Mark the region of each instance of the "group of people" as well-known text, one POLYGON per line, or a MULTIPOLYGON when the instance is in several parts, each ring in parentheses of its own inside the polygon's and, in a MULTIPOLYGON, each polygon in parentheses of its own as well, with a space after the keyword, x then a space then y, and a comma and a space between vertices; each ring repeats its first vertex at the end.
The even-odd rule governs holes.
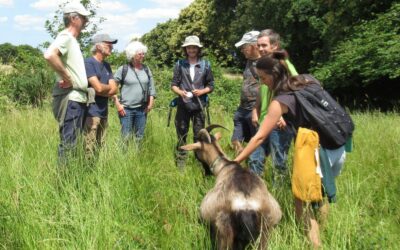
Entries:
POLYGON ((87 58, 83 57, 77 38, 88 22, 88 18, 91 13, 85 9, 83 5, 78 2, 71 2, 64 7, 63 16, 64 24, 66 28, 58 34, 55 40, 45 53, 45 58, 53 69, 57 72, 57 80, 53 90, 53 112, 59 124, 60 143, 58 149, 59 165, 66 165, 70 157, 75 151, 80 134, 84 133, 85 155, 90 159, 95 159, 99 149, 103 142, 108 121, 108 102, 110 98, 115 102, 121 125, 121 136, 124 147, 133 138, 139 142, 144 135, 147 114, 152 109, 156 95, 152 72, 143 62, 147 47, 140 42, 135 41, 130 43, 125 50, 128 63, 120 67, 114 75, 110 66, 105 60, 112 52, 113 46, 118 40, 106 34, 98 34, 91 38, 92 47, 91 51, 92 55, 87 58), (118 88, 121 93, 117 97, 118 88))
MULTIPOLYGON (((113 45, 118 41, 106 34, 98 34, 92 38, 92 56, 84 59, 77 41, 78 36, 87 23, 90 13, 79 3, 73 2, 64 7, 64 22, 66 29, 60 32, 45 54, 45 58, 57 73, 58 79, 53 91, 53 108, 54 114, 59 123, 60 144, 58 150, 60 162, 64 164, 76 145, 79 135, 83 130, 85 137, 86 152, 93 157, 102 143, 107 125, 109 97, 114 101, 121 122, 121 135, 125 146, 132 137, 140 141, 144 135, 147 114, 153 107, 156 94, 152 72, 143 62, 147 47, 140 42, 131 42, 125 50, 128 63, 118 68, 114 76, 109 64, 104 60, 111 55, 113 45)), ((234 129, 231 141, 236 153, 234 161, 241 162, 248 159, 249 170, 258 175, 263 175, 266 156, 271 155, 274 168, 274 181, 280 176, 288 176, 287 157, 290 146, 295 134, 300 117, 298 105, 295 98, 286 92, 308 84, 304 77, 299 75, 289 60, 287 52, 280 47, 280 36, 273 30, 267 29, 260 32, 256 31, 247 32, 235 46, 240 49, 247 60, 243 75, 243 82, 241 88, 240 103, 233 117, 234 129)), ((185 58, 177 61, 174 68, 171 89, 178 97, 175 124, 178 140, 175 152, 176 165, 183 170, 188 154, 179 148, 186 143, 190 124, 192 120, 193 140, 197 141, 197 134, 205 125, 208 94, 214 90, 214 80, 210 63, 202 58, 202 45, 198 36, 187 36, 182 46, 185 58)), ((320 246, 319 226, 307 203, 295 198, 296 216, 307 224, 308 237, 314 246, 320 246)), ((335 149, 327 149, 327 154, 331 167, 335 168, 336 175, 340 173, 345 157, 345 150, 342 146, 335 149)), ((327 206, 323 204, 319 207, 326 210, 327 206)))

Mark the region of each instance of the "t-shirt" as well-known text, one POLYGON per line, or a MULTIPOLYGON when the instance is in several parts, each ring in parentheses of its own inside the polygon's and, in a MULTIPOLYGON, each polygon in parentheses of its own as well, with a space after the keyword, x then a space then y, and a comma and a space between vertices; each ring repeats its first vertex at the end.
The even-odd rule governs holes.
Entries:
MULTIPOLYGON (((61 55, 61 59, 66 69, 70 76, 72 81, 73 89, 69 94, 68 99, 74 101, 84 103, 87 101, 87 91, 88 83, 85 70, 84 59, 81 52, 79 44, 76 39, 71 33, 66 30, 64 30, 58 34, 56 38, 50 46, 49 50, 56 48, 60 51, 61 55)), ((64 89, 60 88, 58 82, 63 79, 57 75, 57 80, 55 85, 53 89, 53 96, 63 95, 71 89, 64 89)))
MULTIPOLYGON (((272 93, 266 85, 262 84, 261 83, 260 90, 260 100, 261 104, 260 109, 260 113, 259 122, 261 123, 263 120, 268 111, 268 108, 271 101, 272 93)), ((293 64, 287 59, 285 62, 287 65, 291 76, 297 76, 298 74, 293 64)))
MULTIPOLYGON (((98 78, 101 84, 109 85, 109 80, 113 79, 112 71, 110 65, 106 62, 101 62, 97 61, 94 57, 90 57, 85 59, 85 65, 87 77, 88 79, 94 76, 98 78)), ((108 114, 108 97, 96 95, 95 98, 95 103, 90 104, 88 111, 88 117, 97 117, 106 118, 108 114)))
MULTIPOLYGON (((144 100, 144 91, 148 90, 149 96, 156 97, 156 92, 153 78, 151 70, 148 67, 149 77, 143 67, 141 70, 133 69, 129 64, 128 70, 121 89, 120 90, 120 102, 124 107, 131 108, 137 108, 143 106, 146 100, 144 100)), ((120 66, 114 76, 119 85, 122 78, 122 72, 123 66, 120 66)))
POLYGON ((259 85, 258 81, 255 77, 255 60, 248 60, 246 64, 246 67, 243 73, 243 82, 241 90, 240 103, 240 108, 242 108, 246 110, 252 110, 255 105, 259 89, 259 85))

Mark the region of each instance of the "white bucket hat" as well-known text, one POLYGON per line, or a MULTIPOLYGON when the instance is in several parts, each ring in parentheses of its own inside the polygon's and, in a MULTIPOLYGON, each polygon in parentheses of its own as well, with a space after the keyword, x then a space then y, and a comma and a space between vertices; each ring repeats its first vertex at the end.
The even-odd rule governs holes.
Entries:
POLYGON ((200 44, 200 40, 198 36, 193 35, 191 36, 186 37, 183 45, 181 46, 184 47, 189 46, 191 45, 196 46, 201 48, 202 47, 204 46, 200 44))

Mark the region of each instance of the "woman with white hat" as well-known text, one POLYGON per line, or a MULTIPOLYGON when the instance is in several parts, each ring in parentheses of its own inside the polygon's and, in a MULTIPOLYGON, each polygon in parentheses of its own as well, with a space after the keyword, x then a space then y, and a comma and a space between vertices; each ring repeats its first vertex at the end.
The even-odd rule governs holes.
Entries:
POLYGON ((204 108, 207 103, 207 94, 212 92, 214 88, 214 80, 211 68, 209 62, 201 58, 201 49, 203 46, 197 36, 191 35, 186 38, 182 46, 186 58, 178 60, 175 66, 171 88, 174 93, 178 95, 177 110, 175 121, 176 130, 178 137, 178 141, 176 149, 176 163, 178 167, 182 169, 184 167, 187 156, 187 152, 179 149, 179 147, 186 144, 187 135, 189 130, 190 120, 192 120, 193 132, 194 137, 193 142, 197 141, 197 134, 201 129, 205 127, 205 117, 204 108))

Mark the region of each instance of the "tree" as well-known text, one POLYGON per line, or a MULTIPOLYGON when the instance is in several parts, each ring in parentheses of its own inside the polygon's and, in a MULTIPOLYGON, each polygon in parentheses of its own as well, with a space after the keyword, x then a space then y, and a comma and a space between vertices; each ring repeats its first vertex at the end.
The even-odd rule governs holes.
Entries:
MULTIPOLYGON (((79 42, 82 48, 86 48, 90 41, 90 39, 98 30, 98 24, 102 23, 105 19, 102 17, 96 18, 96 10, 98 7, 98 2, 95 0, 79 0, 82 4, 87 10, 91 12, 91 14, 89 18, 90 22, 88 27, 84 30, 83 30, 78 38, 78 42, 79 42)), ((63 22, 63 15, 62 11, 64 6, 71 1, 69 1, 60 4, 53 17, 53 19, 46 20, 45 24, 45 28, 52 38, 55 38, 59 32, 65 28, 63 22)), ((40 46, 46 48, 50 45, 47 41, 40 46)))

